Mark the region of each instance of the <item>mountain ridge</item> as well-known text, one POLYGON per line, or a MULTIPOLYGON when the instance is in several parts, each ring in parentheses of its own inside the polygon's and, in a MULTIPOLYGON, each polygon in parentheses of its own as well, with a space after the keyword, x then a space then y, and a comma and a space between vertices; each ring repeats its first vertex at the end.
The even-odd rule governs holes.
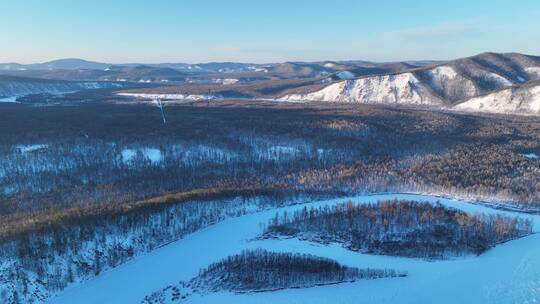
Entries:
MULTIPOLYGON (((519 87, 527 83, 540 80, 540 57, 513 53, 506 53, 502 54, 487 52, 481 54, 437 64, 384 75, 358 77, 358 78, 334 82, 321 89, 305 93, 296 93, 302 88, 297 88, 280 96, 280 100, 297 102, 308 101, 374 103, 426 104, 448 107, 455 106, 472 98, 495 92, 506 88, 519 87)), ((512 108, 511 112, 522 113, 522 109, 512 108)), ((497 108, 492 110, 497 113, 497 108)))

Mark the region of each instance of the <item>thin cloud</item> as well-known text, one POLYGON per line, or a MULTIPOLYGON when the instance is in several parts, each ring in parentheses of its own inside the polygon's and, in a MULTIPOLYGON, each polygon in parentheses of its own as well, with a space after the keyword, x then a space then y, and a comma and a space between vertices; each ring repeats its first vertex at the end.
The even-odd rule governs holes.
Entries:
POLYGON ((423 41, 443 40, 450 39, 467 39, 487 33, 486 29, 479 26, 478 22, 467 21, 465 22, 456 22, 442 23, 431 26, 420 27, 386 32, 382 33, 382 37, 385 39, 397 39, 422 42, 423 41))
POLYGON ((300 45, 289 43, 272 44, 270 43, 254 43, 252 44, 227 44, 219 45, 215 47, 217 53, 219 53, 221 57, 242 58, 254 62, 275 62, 301 60, 308 60, 313 57, 319 57, 321 53, 324 53, 324 50, 307 45, 309 44, 300 45))

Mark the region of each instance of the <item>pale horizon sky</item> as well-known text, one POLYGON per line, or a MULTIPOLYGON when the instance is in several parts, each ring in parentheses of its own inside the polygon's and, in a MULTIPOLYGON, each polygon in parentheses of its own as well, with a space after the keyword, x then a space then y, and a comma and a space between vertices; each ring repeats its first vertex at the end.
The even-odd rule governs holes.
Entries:
POLYGON ((85 1, 53 0, 1 0, 0 5, 0 36, 2 40, 0 62, 36 63, 63 58, 76 58, 109 63, 127 63, 131 62, 150 63, 177 62, 194 63, 224 61, 259 63, 295 61, 350 60, 390 61, 419 60, 443 60, 469 56, 488 51, 499 52, 517 52, 540 56, 540 1, 526 0, 517 1, 487 0, 422 1, 390 0, 369 1, 339 0, 329 1, 303 0, 287 1, 283 0, 263 1, 234 0, 224 1, 199 0, 195 1, 151 0, 129 1, 125 0, 107 1, 103 0, 85 1))

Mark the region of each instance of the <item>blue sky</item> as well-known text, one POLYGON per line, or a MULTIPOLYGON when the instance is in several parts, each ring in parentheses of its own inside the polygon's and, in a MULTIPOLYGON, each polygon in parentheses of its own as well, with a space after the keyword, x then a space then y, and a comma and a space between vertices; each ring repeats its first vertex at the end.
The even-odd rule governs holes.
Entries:
POLYGON ((512 51, 540 55, 540 0, 478 0, 430 1, 381 0, 375 1, 331 0, 212 0, 130 0, 0 0, 0 62, 40 62, 59 58, 76 57, 113 63, 132 62, 200 62, 217 61, 272 62, 294 60, 308 61, 358 59, 382 61, 428 59, 447 59, 471 55, 486 51, 508 52, 512 51))

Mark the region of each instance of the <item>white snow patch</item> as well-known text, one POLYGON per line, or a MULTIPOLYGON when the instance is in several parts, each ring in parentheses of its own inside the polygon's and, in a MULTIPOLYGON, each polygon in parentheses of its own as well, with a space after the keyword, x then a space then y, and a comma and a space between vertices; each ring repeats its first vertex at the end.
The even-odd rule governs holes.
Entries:
POLYGON ((143 151, 144 156, 149 159, 152 163, 156 164, 161 162, 163 160, 163 156, 160 150, 155 148, 144 148, 143 151))
POLYGON ((163 159, 163 155, 160 149, 152 148, 148 148, 130 149, 126 148, 121 151, 121 156, 123 164, 132 164, 136 157, 139 153, 145 159, 149 160, 153 164, 157 164, 161 163, 163 159))
POLYGON ((225 85, 230 85, 238 83, 239 81, 238 79, 230 78, 225 78, 227 79, 223 79, 222 84, 225 85))
POLYGON ((504 77, 495 73, 489 73, 488 75, 487 73, 487 78, 492 80, 496 82, 500 85, 505 86, 512 86, 513 84, 511 81, 504 77))
POLYGON ((453 68, 449 66, 440 66, 435 68, 430 71, 431 74, 438 79, 443 80, 453 79, 457 77, 457 74, 453 68))
POLYGON ((539 156, 537 154, 533 153, 527 153, 523 154, 520 154, 523 156, 530 159, 539 159, 539 156))
POLYGON ((13 103, 17 101, 17 96, 10 96, 8 97, 4 97, 0 98, 0 102, 13 103))
POLYGON ((135 157, 137 154, 137 150, 131 149, 125 149, 121 151, 122 162, 124 163, 128 163, 132 161, 135 157))
POLYGON ((32 144, 28 145, 17 145, 16 148, 20 153, 24 154, 34 152, 40 150, 45 149, 49 146, 46 144, 32 144))
POLYGON ((449 81, 455 80, 458 75, 454 69, 452 67, 448 66, 439 66, 435 68, 434 68, 429 72, 431 76, 431 81, 432 85, 433 85, 440 90, 444 90, 445 84, 449 81))
POLYGON ((230 85, 235 84, 239 82, 239 79, 231 78, 227 78, 223 79, 219 78, 213 79, 213 82, 224 85, 230 85))
POLYGON ((338 78, 343 80, 350 79, 354 78, 355 76, 352 72, 348 71, 340 71, 342 72, 338 72, 336 75, 338 78))

